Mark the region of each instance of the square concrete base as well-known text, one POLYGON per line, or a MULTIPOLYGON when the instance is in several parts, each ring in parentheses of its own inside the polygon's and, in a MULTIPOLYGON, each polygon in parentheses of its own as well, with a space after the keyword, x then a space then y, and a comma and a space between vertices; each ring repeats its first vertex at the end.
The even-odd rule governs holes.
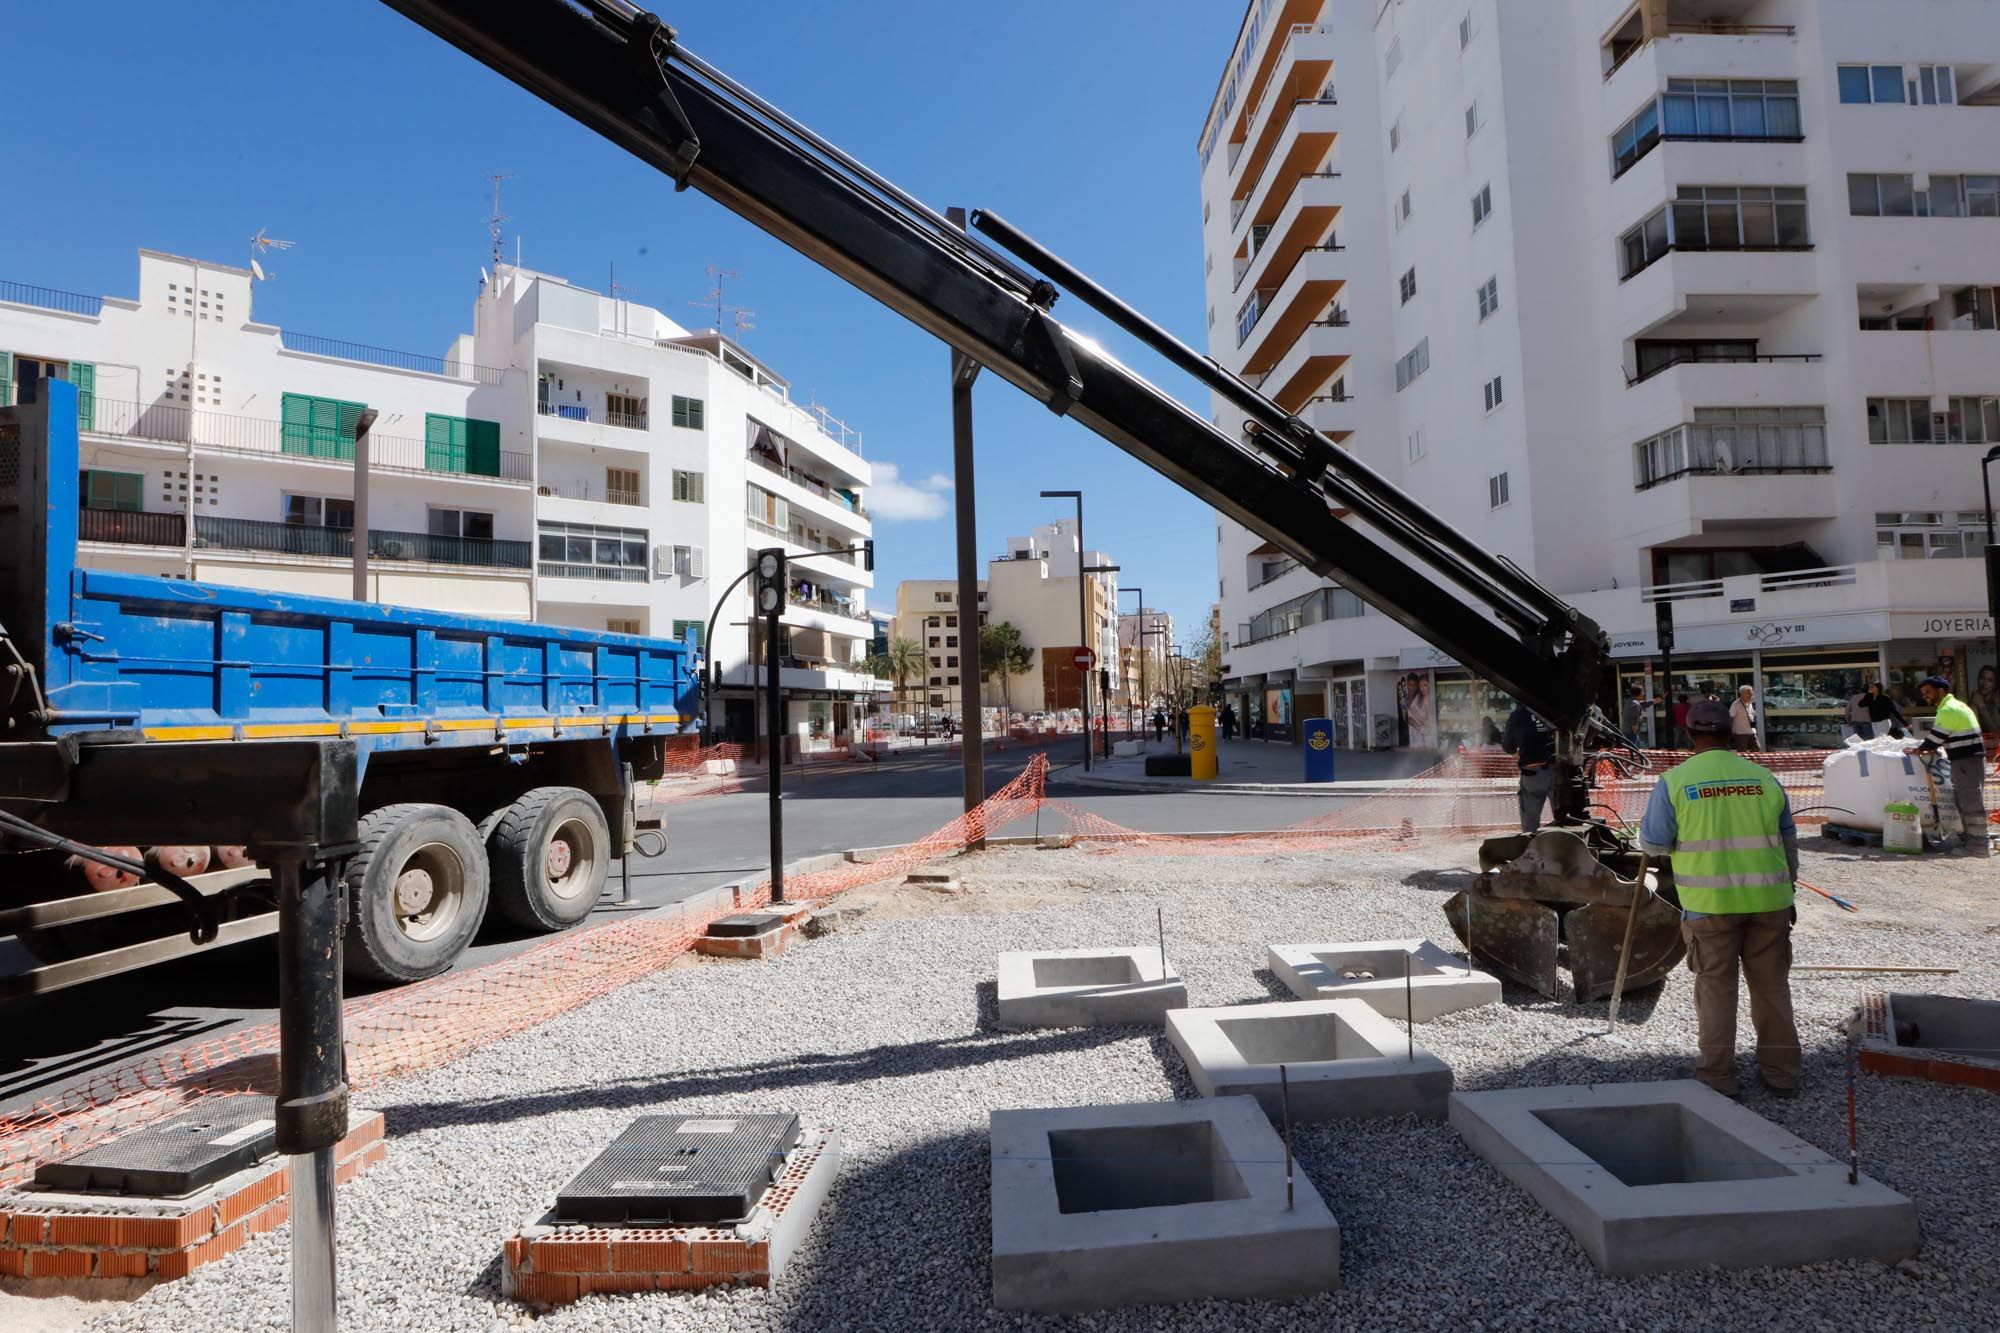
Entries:
POLYGON ((2000 1090, 2000 1002, 1939 995, 1870 993, 1863 1000, 1857 1064, 1874 1072, 2000 1090))
POLYGON ((1268 963, 1273 973, 1295 994, 1306 1000, 1353 998, 1365 1001, 1381 1016, 1423 1022, 1454 1011, 1500 1001, 1500 981, 1467 965, 1426 939, 1405 939, 1364 942, 1274 945, 1268 947, 1268 963), (1410 975, 1406 993, 1405 977, 1406 965, 1410 975))
POLYGON ((501 1289, 508 1298, 527 1304, 562 1304, 590 1294, 693 1290, 734 1284, 770 1287, 805 1238, 838 1173, 842 1143, 836 1130, 808 1130, 788 1154, 751 1214, 739 1223, 716 1226, 624 1226, 559 1225, 550 1213, 535 1217, 505 1242, 501 1289))
POLYGON ((1181 1010, 1166 1015, 1167 1035, 1185 1060, 1197 1089, 1207 1098, 1241 1093, 1254 1097, 1275 1122, 1282 1116, 1281 1064, 1288 1089, 1289 1115, 1294 1121, 1413 1114, 1443 1119, 1452 1087, 1452 1071, 1436 1055, 1412 1046, 1406 1034, 1358 999, 1343 999, 1181 1010))
POLYGON ((1185 985, 1155 947, 1124 949, 1082 949, 1045 952, 1011 952, 999 954, 996 976, 999 1026, 1012 1029, 1112 1025, 1160 1025, 1167 1010, 1187 1007, 1185 985))
POLYGON ((1293 1207, 1287 1208, 1284 1145, 1254 1101, 1239 1096, 1189 1102, 992 1112, 993 1297, 996 1308, 1065 1312, 1200 1299, 1286 1298, 1333 1289, 1339 1285, 1339 1231, 1335 1220, 1309 1180, 1295 1172, 1293 1207))
POLYGON ((1710 1265, 1732 1268, 1792 1266, 1836 1259, 1871 1259, 1890 1264, 1915 1253, 1919 1244, 1917 1212, 1911 1201, 1864 1175, 1849 1185, 1846 1164, 1694 1080, 1617 1085, 1563 1086, 1453 1094, 1449 1120, 1472 1149, 1547 1208, 1607 1274, 1626 1276, 1710 1265))

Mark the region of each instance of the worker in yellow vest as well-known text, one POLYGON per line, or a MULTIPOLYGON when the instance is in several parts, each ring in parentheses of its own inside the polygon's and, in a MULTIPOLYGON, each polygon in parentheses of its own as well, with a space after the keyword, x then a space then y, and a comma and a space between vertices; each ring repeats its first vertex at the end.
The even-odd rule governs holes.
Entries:
POLYGON ((1694 751, 1692 758, 1663 774, 1650 798, 1639 835, 1648 854, 1671 855, 1674 881, 1681 902, 1688 966, 1694 975, 1699 1054, 1696 1078, 1731 1098, 1738 1094, 1735 1047, 1739 966, 1748 989, 1762 1082, 1777 1097, 1796 1097, 1802 1060, 1789 989, 1794 888, 1798 865, 1797 833, 1788 798, 1773 773, 1730 749, 1731 719, 1726 705, 1704 699, 1689 706, 1687 725, 1694 751))
POLYGON ((1973 709, 1953 696, 1949 679, 1934 674, 1923 680, 1918 688, 1925 704, 1936 711, 1917 750, 1927 752, 1942 749, 1949 760, 1952 792, 1962 827, 1961 851, 1982 857, 1990 854, 1990 832, 1983 796, 1986 757, 1978 719, 1973 709))

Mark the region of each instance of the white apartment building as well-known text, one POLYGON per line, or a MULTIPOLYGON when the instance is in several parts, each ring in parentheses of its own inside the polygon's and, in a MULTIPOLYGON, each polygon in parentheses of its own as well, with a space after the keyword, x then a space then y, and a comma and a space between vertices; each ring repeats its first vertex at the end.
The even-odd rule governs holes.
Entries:
POLYGON ((780 645, 791 732, 809 744, 843 735, 886 687, 866 674, 868 573, 859 555, 807 557, 807 552, 858 546, 873 536, 863 499, 871 474, 852 431, 788 401, 785 382, 726 337, 684 329, 654 310, 575 287, 553 276, 502 265, 478 291, 472 327, 441 357, 363 346, 255 322, 250 271, 141 250, 138 298, 94 297, 0 282, 0 402, 12 402, 50 374, 77 381, 83 405, 83 563, 101 567, 336 597, 351 593, 354 427, 364 407, 379 413, 370 435, 370 593, 380 602, 690 640, 720 656, 723 684, 713 715, 725 735, 753 735, 749 587, 736 589, 716 614, 715 644, 702 644, 718 595, 759 547, 781 543, 796 559, 780 645))
MULTIPOLYGON (((1252 0, 1199 139, 1211 352, 1487 547, 1504 554, 1606 627, 1618 658, 1617 686, 1671 694, 1756 685, 1771 746, 1837 741, 1844 697, 1878 678, 1910 708, 1921 676, 1942 670, 2000 726, 1982 574, 1979 458, 2000 436, 2000 6, 1969 0, 1590 0, 1548 5, 1470 0, 1252 0), (1664 603, 1675 620, 1674 679, 1661 677, 1655 615, 1664 603)), ((1226 689, 1240 713, 1287 737, 1296 718, 1326 713, 1342 745, 1476 746, 1512 703, 1411 634, 1223 519, 1216 538, 1226 689)))
POLYGON ((1172 614, 1146 606, 1135 612, 1120 615, 1117 628, 1124 687, 1135 707, 1148 708, 1167 685, 1167 661, 1177 644, 1172 614))

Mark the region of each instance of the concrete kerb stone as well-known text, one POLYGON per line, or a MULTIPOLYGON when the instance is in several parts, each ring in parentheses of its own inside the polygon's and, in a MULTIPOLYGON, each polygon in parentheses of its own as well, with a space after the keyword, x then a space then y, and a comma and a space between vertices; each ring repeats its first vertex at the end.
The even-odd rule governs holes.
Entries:
POLYGON ((1202 1299, 1286 1299, 1339 1287, 1339 1228, 1311 1181, 1295 1172, 1289 1209, 1283 1144, 1255 1102, 1243 1096, 1189 1102, 992 1111, 990 1118, 993 1300, 996 1308, 1067 1312, 1202 1299))
POLYGON ((1187 998, 1184 982, 1156 947, 1004 952, 997 957, 997 1002, 999 1026, 1008 1029, 1118 1025, 1159 1025, 1169 1010, 1186 1008, 1187 998))
POLYGON ((1308 1000, 1347 998, 1361 999, 1384 1017, 1426 1022, 1443 1014, 1501 1001, 1499 980, 1470 966, 1427 939, 1270 945, 1267 952, 1269 968, 1295 995, 1308 1000), (1406 963, 1411 977, 1406 988, 1404 969, 1406 963))
POLYGON ((1186 1063, 1193 1082, 1204 1097, 1249 1094, 1275 1122, 1287 1100, 1293 1120, 1381 1117, 1409 1114, 1442 1119, 1454 1082, 1450 1068, 1434 1054, 1411 1044, 1406 1034, 1358 998, 1179 1010, 1166 1015, 1167 1035, 1186 1063))
POLYGON ((1617 1277, 1710 1265, 1734 1269, 1791 1266, 1837 1259, 1871 1259, 1890 1264, 1915 1254, 1921 1241, 1913 1202, 1865 1175, 1849 1185, 1846 1164, 1694 1080, 1629 1084, 1543 1087, 1453 1094, 1448 1119, 1470 1148, 1547 1209, 1573 1236, 1600 1270, 1617 1277))

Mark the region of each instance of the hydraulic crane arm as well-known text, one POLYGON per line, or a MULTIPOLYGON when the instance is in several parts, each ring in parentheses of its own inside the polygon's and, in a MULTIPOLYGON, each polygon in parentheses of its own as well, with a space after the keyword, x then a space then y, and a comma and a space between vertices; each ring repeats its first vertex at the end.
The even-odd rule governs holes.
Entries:
POLYGON ((1079 421, 1323 576, 1331 578, 1540 713, 1576 748, 1595 724, 1593 704, 1608 651, 1601 629, 1504 559, 1479 547, 1318 432, 1152 324, 990 212, 973 224, 1047 276, 1025 271, 687 50, 657 18, 621 0, 384 0, 400 11, 674 179, 738 213, 1057 411, 1079 421), (1233 438, 1051 317, 1058 286, 1095 308, 1239 407, 1250 418, 1243 439, 1233 438))

